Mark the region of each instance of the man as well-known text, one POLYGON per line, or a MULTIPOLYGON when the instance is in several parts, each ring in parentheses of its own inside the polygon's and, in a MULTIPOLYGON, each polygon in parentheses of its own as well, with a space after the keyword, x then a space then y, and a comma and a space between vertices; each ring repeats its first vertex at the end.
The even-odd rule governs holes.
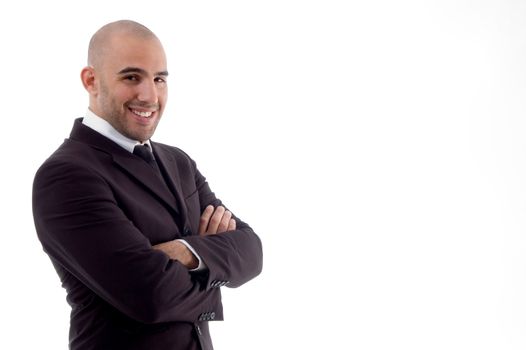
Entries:
POLYGON ((82 82, 89 95, 89 109, 84 117, 75 121, 70 137, 44 163, 36 174, 33 191, 33 211, 37 233, 45 251, 49 255, 67 293, 67 301, 71 306, 70 349, 212 349, 207 321, 223 319, 220 286, 237 287, 258 275, 262 267, 262 253, 260 240, 248 225, 240 220, 222 206, 189 156, 177 148, 150 141, 164 110, 167 97, 167 68, 164 50, 158 38, 147 28, 133 21, 118 21, 103 26, 91 39, 88 52, 88 66, 81 71, 82 82))

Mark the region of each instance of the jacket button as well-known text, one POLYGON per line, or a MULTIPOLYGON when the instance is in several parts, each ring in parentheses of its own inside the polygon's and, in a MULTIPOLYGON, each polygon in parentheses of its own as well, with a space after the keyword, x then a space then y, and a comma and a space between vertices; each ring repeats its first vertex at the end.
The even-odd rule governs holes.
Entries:
POLYGON ((190 236, 192 233, 191 229, 188 227, 184 227, 183 234, 183 236, 190 236))
POLYGON ((210 321, 215 319, 215 312, 206 312, 204 313, 203 313, 199 316, 198 321, 210 321))
POLYGON ((198 321, 209 321, 214 319, 215 317, 215 312, 207 312, 203 313, 199 316, 198 321))
POLYGON ((213 282, 212 280, 211 286, 212 288, 216 288, 220 286, 220 281, 216 280, 214 280, 213 282))

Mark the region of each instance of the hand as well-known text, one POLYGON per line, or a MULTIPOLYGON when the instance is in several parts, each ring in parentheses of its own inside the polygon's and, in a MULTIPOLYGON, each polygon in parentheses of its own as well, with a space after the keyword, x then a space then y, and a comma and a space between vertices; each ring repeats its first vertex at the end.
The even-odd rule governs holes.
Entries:
POLYGON ((219 206, 214 209, 213 205, 208 205, 201 216, 200 221, 199 229, 198 231, 200 235, 210 235, 224 232, 234 230, 236 229, 236 221, 232 217, 232 213, 224 208, 223 206, 219 206))
MULTIPOLYGON (((202 235, 210 235, 224 232, 236 229, 236 221, 232 217, 232 213, 221 206, 214 208, 211 204, 205 208, 205 209, 200 219, 199 234, 202 235)), ((197 259, 189 249, 181 242, 174 240, 155 245, 152 247, 155 249, 160 250, 169 256, 169 258, 178 261, 189 269, 196 269, 199 263, 197 259)))
POLYGON ((197 268, 199 263, 197 259, 189 249, 184 244, 179 241, 174 240, 155 245, 152 247, 155 249, 160 250, 169 256, 170 259, 177 260, 182 264, 189 269, 193 269, 197 268))

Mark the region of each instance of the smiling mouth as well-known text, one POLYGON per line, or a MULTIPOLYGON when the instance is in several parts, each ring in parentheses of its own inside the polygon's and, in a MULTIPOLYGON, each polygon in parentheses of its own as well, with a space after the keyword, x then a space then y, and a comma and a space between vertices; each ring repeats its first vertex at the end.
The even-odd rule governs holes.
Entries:
POLYGON ((154 111, 140 111, 135 109, 129 108, 130 111, 136 115, 143 118, 150 118, 154 113, 154 111))

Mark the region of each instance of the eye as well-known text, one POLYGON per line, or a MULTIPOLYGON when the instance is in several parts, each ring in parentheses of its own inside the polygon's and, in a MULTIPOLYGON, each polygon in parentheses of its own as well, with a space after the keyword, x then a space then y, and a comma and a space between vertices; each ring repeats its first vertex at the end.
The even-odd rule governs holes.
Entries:
POLYGON ((157 77, 153 80, 157 83, 165 83, 168 81, 165 78, 161 77, 157 77))
POLYGON ((139 80, 138 76, 134 75, 128 75, 123 77, 124 80, 133 81, 137 81, 139 80))

